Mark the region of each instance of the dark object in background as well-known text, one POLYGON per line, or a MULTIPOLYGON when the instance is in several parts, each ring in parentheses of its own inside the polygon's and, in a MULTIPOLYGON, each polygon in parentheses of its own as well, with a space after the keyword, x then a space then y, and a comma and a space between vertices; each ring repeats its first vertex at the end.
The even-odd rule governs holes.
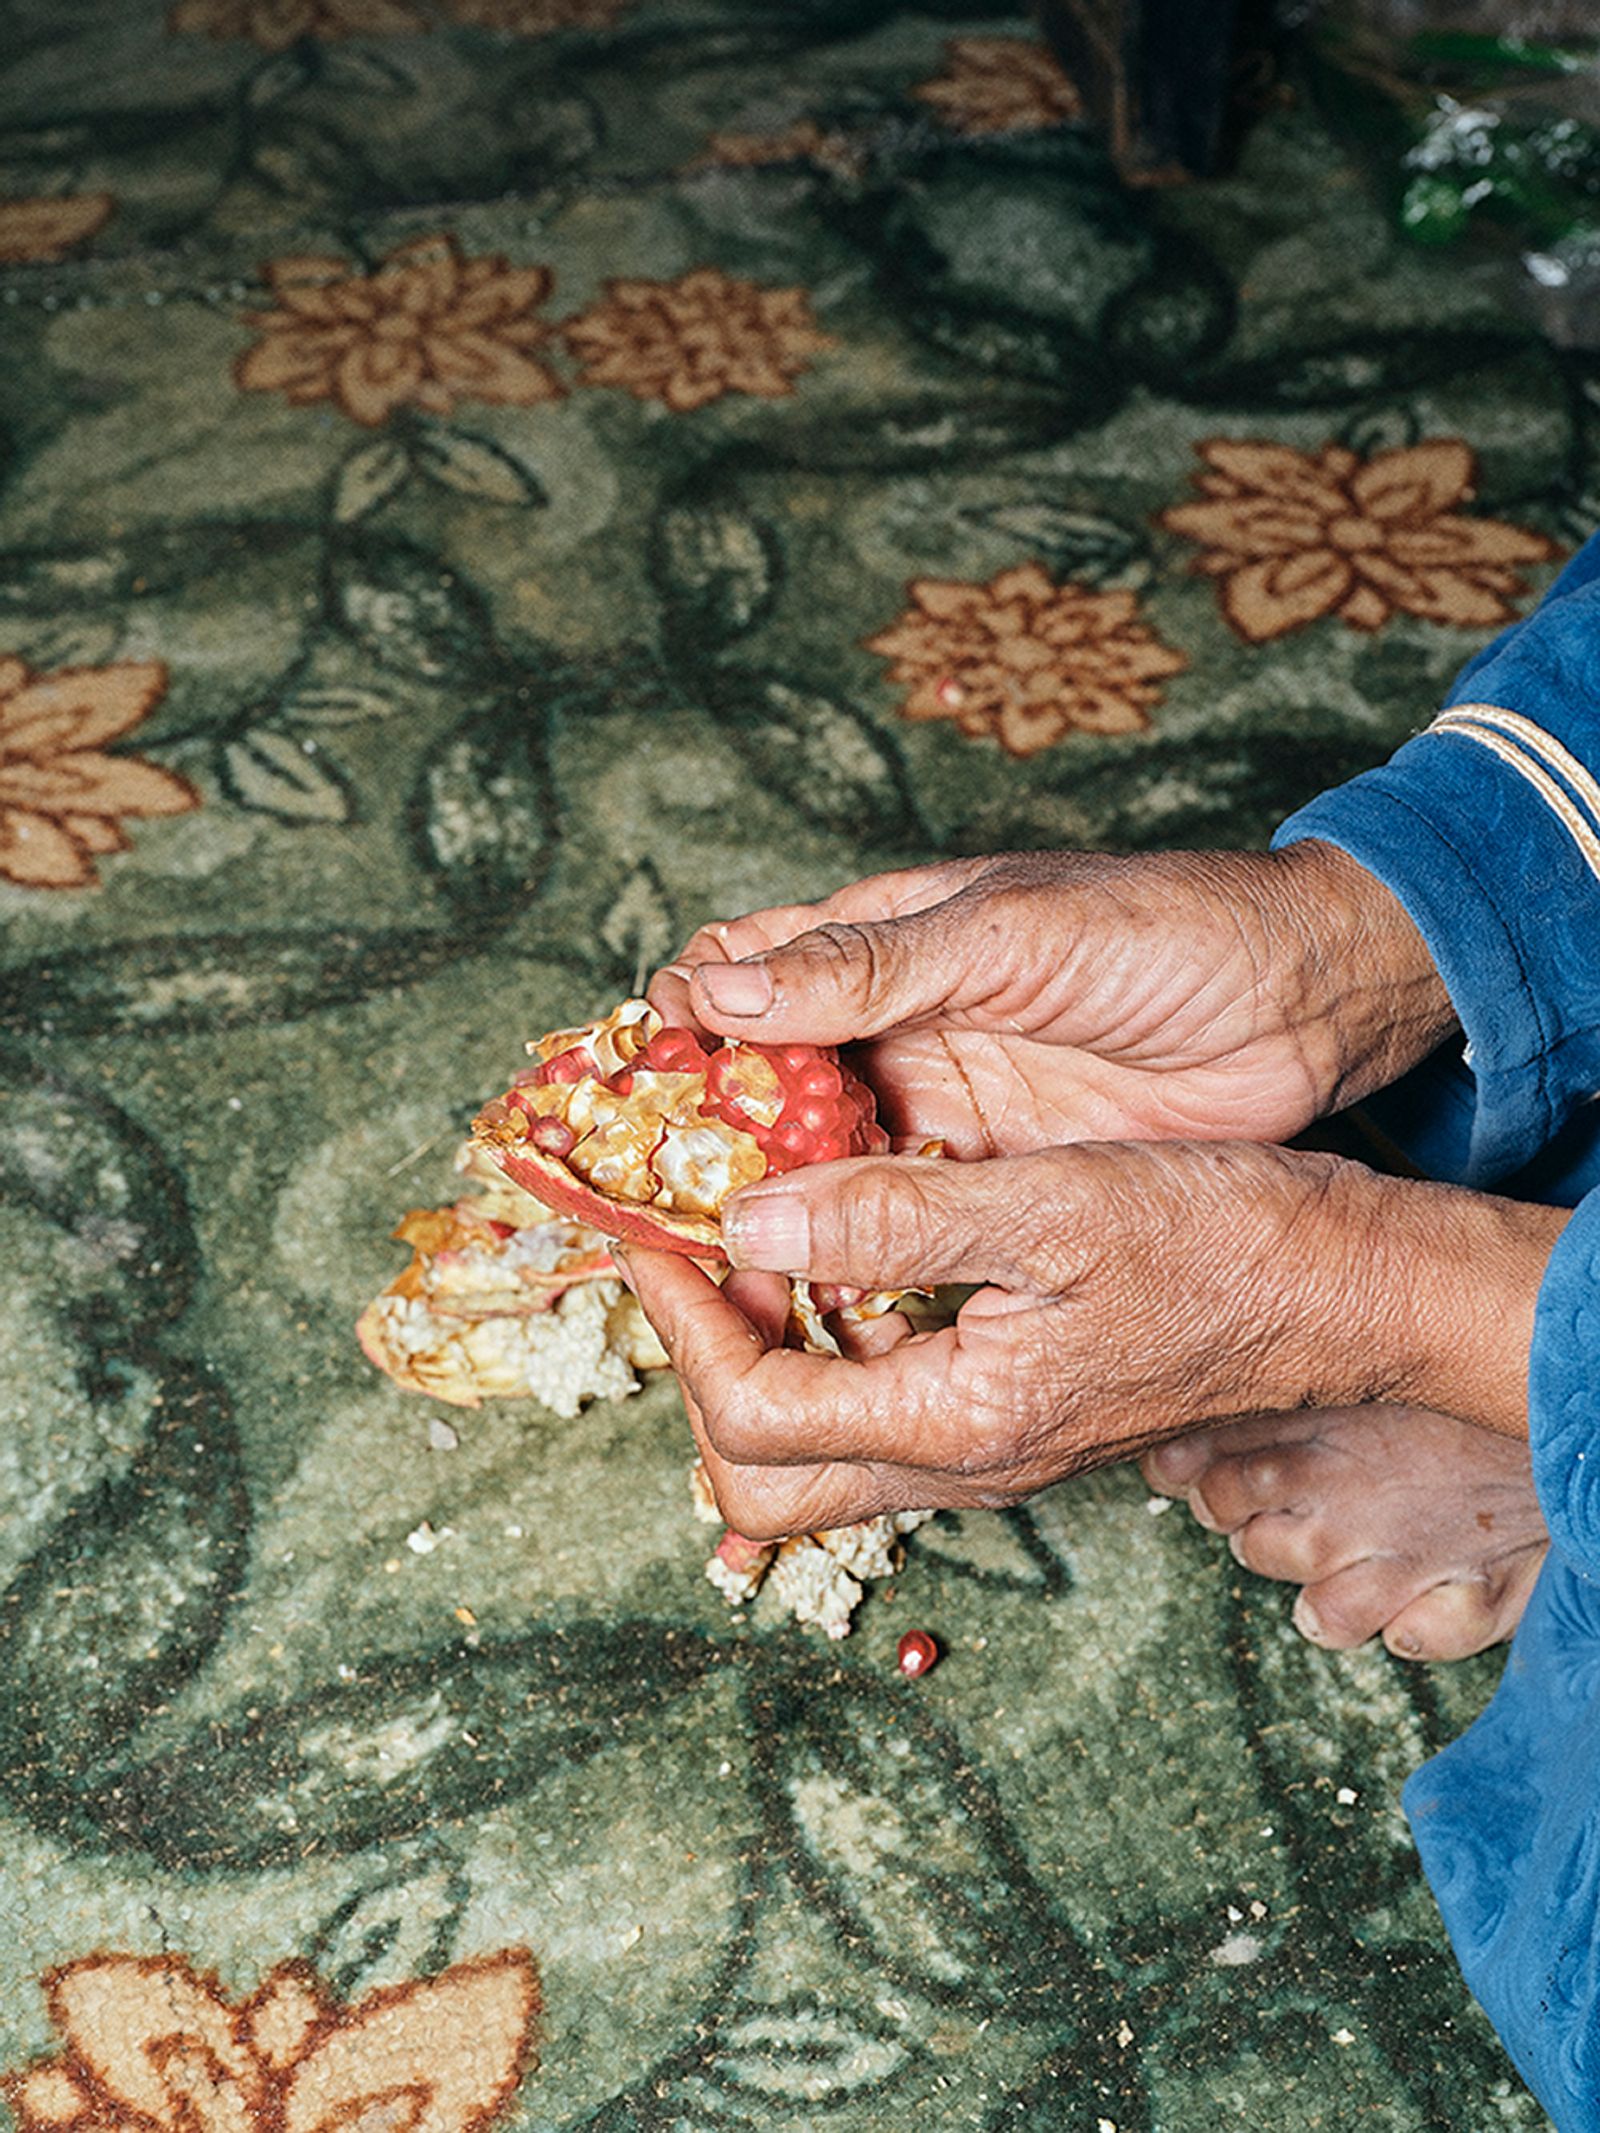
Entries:
POLYGON ((1163 184, 1208 175, 1225 163, 1243 123, 1256 112, 1276 79, 1279 47, 1284 34, 1269 0, 1041 0, 1042 27, 1082 95, 1088 119, 1104 134, 1121 175, 1130 183, 1163 184))

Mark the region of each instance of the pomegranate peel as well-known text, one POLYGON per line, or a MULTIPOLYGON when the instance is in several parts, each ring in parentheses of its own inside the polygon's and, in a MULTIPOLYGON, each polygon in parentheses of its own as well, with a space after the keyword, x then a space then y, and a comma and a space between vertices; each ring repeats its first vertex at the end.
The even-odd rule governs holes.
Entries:
POLYGON ((486 1398, 532 1393, 561 1414, 575 1414, 587 1398, 618 1398, 637 1388, 636 1370, 660 1367, 667 1358, 618 1278, 605 1238, 533 1207, 536 1221, 519 1226, 485 1214, 479 1204, 462 1201, 451 1207, 410 1211, 394 1234, 412 1247, 412 1263, 361 1315, 356 1334, 366 1357, 402 1388, 463 1407, 476 1407, 486 1398))

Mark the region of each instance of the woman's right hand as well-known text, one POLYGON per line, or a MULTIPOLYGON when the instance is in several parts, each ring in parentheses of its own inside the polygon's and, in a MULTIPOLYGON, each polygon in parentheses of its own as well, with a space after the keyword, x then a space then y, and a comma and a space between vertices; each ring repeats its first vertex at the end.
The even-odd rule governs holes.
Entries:
POLYGON ((1399 1075, 1455 1026, 1448 999, 1418 931, 1392 894, 1345 853, 1311 840, 1271 853, 1028 853, 950 862, 865 879, 816 904, 775 908, 701 928, 650 990, 666 1018, 765 1043, 846 1043, 864 1047, 863 1067, 891 1133, 941 1138, 956 1157, 1016 1153, 1082 1139, 1241 1138, 1278 1141, 1399 1075))

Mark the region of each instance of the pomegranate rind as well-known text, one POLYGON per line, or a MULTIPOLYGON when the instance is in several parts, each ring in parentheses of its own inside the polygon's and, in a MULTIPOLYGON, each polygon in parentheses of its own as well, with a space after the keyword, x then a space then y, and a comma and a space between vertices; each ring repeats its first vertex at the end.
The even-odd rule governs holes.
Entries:
POLYGON ((669 1211, 654 1205, 625 1202, 605 1197, 576 1177, 565 1165, 524 1143, 508 1145, 483 1136, 474 1142, 505 1177, 555 1212, 570 1216, 614 1239, 726 1264, 719 1225, 710 1219, 669 1211))

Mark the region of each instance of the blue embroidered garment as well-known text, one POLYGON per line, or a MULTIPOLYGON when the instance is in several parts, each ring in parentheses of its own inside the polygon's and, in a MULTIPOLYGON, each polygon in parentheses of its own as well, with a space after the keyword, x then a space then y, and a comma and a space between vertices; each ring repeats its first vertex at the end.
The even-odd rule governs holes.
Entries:
POLYGON ((1395 892, 1420 928, 1451 994, 1467 1043, 1428 1062, 1374 1104, 1388 1130, 1431 1175, 1577 1207, 1541 1284, 1529 1376, 1534 1478, 1554 1543, 1490 1706, 1468 1733, 1411 1777, 1403 1795, 1420 1853, 1466 1976, 1523 2075, 1562 2133, 1600 2133, 1600 1102, 1600 620, 1600 536, 1586 544, 1533 615, 1504 633, 1464 668, 1440 717, 1382 767, 1320 797, 1282 827, 1278 844, 1316 836, 1349 852, 1395 892))

